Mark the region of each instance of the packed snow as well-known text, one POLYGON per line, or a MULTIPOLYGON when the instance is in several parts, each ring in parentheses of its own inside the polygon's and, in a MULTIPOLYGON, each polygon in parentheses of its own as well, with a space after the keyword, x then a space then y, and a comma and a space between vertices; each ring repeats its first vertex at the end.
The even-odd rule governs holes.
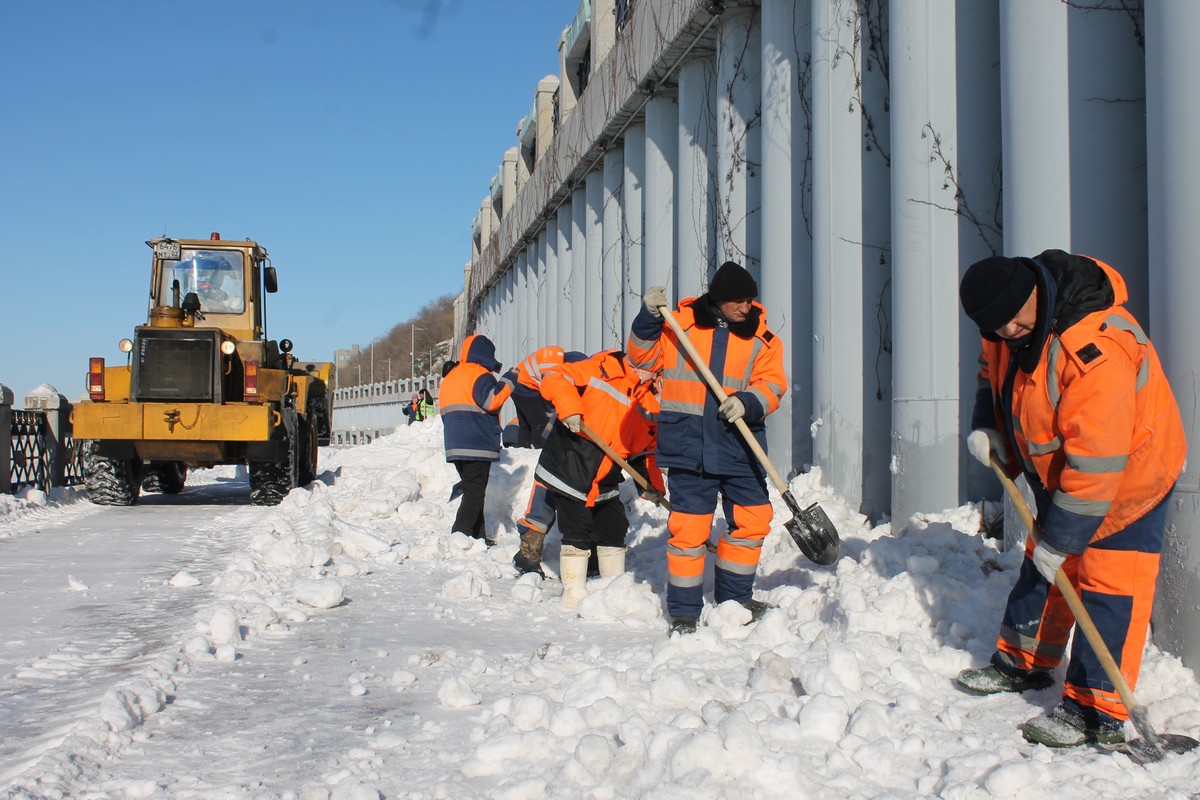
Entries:
MULTIPOLYGON (((842 533, 842 558, 828 569, 807 563, 782 529, 789 510, 774 492, 776 524, 763 549, 756 596, 778 607, 755 624, 738 604, 707 608, 696 635, 666 637, 665 511, 638 499, 630 481, 622 487, 631 522, 626 575, 593 581, 576 613, 558 607, 557 534, 547 539, 544 579, 510 567, 538 451, 509 449, 492 471, 485 513, 496 547, 452 533, 454 469, 443 460, 441 421, 435 417, 358 448, 321 450, 321 477, 271 509, 247 505, 244 469, 194 470, 182 495, 150 496, 131 509, 101 509, 70 489, 0 497, 0 788, 8 798, 597 798, 1195 797, 1200 790, 1200 749, 1142 766, 1123 754, 1090 747, 1059 752, 1023 742, 1019 725, 1055 706, 1061 686, 1023 695, 971 696, 954 687, 957 671, 987 662, 1021 550, 980 533, 1001 509, 977 504, 919 516, 902 528, 870 524, 822 485, 817 471, 795 477, 789 487, 802 506, 818 500, 842 533)), ((1150 644, 1136 693, 1158 731, 1200 736, 1200 688, 1192 671, 1150 644)))

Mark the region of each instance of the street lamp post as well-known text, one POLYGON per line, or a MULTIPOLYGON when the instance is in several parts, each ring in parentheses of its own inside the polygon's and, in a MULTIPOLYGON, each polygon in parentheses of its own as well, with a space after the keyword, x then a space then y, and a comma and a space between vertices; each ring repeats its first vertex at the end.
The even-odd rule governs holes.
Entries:
MULTIPOLYGON (((410 379, 415 379, 415 330, 418 329, 415 325, 410 324, 410 379)), ((422 328, 421 330, 426 330, 422 328)))
POLYGON ((388 382, 390 383, 392 378, 391 373, 391 359, 390 358, 386 359, 381 359, 381 361, 386 361, 388 368, 388 382))

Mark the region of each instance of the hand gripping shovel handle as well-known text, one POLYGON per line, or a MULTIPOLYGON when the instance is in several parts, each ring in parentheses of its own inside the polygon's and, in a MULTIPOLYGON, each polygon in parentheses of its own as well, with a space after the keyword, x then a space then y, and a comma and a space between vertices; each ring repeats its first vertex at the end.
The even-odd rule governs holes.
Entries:
MULTIPOLYGON (((807 557, 816 564, 826 566, 834 563, 839 556, 840 542, 836 529, 820 507, 814 504, 807 509, 801 510, 785 483, 742 418, 733 423, 765 470, 795 517, 784 524, 793 539, 807 557)), ((659 308, 663 317, 669 324, 692 364, 700 373, 720 404, 729 397, 670 310, 664 306, 659 308)))
MULTIPOLYGON (((1076 591, 1064 571, 1060 568, 1056 574, 1054 583, 1061 593, 1075 617, 1076 621, 1096 655, 1108 679, 1114 686, 1144 742, 1138 749, 1152 760, 1160 760, 1165 753, 1158 737, 1150 724, 1146 710, 1138 705, 1132 691, 1076 591)), ((1041 540, 1040 531, 1024 498, 1015 483, 1005 472, 994 453, 991 458, 991 465, 1035 543, 1041 540)))
POLYGON ((619 455, 592 430, 586 424, 581 422, 580 430, 594 443, 615 463, 631 476, 638 485, 645 491, 651 494, 652 501, 669 511, 671 510, 669 503, 665 497, 649 483, 648 479, 639 472, 626 460, 619 455))

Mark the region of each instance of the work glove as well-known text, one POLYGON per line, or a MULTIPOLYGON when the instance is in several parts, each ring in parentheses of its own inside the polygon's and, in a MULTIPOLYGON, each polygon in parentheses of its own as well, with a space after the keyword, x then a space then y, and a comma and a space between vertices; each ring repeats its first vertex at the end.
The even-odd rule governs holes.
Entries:
POLYGON ((734 395, 729 395, 720 405, 718 411, 719 416, 728 422, 733 423, 742 418, 745 414, 745 405, 741 399, 734 395))
POLYGON ((663 506, 666 500, 665 495, 653 488, 643 489, 638 493, 641 498, 659 506, 663 506))
POLYGON ((1031 555, 1031 559, 1038 571, 1049 583, 1054 584, 1056 575, 1068 556, 1043 540, 1037 543, 1031 555))
POLYGON ((562 422, 567 429, 572 433, 579 434, 580 432, 583 420, 582 415, 578 414, 572 414, 562 419, 562 422))
POLYGON ((1008 461, 1007 449, 1002 436, 995 428, 980 428, 972 431, 967 438, 967 444, 970 454, 986 467, 991 467, 991 455, 994 451, 997 458, 1002 464, 1008 461))
POLYGON ((656 318, 662 318, 661 308, 668 304, 667 298, 665 292, 665 287, 658 286, 649 288, 643 297, 644 304, 647 310, 656 318))

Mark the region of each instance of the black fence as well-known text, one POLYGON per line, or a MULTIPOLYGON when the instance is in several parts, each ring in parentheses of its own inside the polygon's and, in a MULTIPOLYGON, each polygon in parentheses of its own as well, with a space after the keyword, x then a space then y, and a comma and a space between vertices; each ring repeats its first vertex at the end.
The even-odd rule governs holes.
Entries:
MULTIPOLYGON (((54 485, 53 474, 53 449, 56 445, 44 411, 13 408, 11 426, 11 461, 10 476, 12 492, 30 485, 47 492, 54 485)), ((68 450, 64 466, 64 486, 81 485, 83 478, 80 449, 68 434, 61 445, 68 450)))

